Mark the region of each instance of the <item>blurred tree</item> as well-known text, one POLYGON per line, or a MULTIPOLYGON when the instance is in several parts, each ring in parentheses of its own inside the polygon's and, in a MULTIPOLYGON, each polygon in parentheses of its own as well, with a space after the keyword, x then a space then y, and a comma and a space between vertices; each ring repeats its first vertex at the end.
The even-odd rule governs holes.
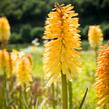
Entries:
POLYGON ((22 37, 23 42, 27 43, 26 42, 28 43, 31 39, 30 32, 31 34, 31 26, 29 25, 24 25, 21 30, 20 32, 22 37))
POLYGON ((42 36, 44 31, 43 27, 35 27, 37 28, 33 28, 31 32, 32 40, 36 38, 39 39, 37 40, 41 42, 41 40, 42 40, 40 36, 42 36))
MULTIPOLYGON (((109 35, 109 32, 106 30, 109 30, 109 16, 108 12, 109 8, 109 0, 71 0, 0 0, 0 16, 7 16, 9 20, 12 27, 12 32, 14 32, 14 37, 17 33, 17 36, 16 37, 20 36, 20 41, 18 40, 18 44, 20 42, 27 42, 32 40, 32 37, 39 35, 38 37, 40 40, 43 34, 43 29, 39 30, 40 27, 41 29, 44 25, 44 24, 47 14, 51 9, 56 1, 62 3, 68 4, 70 3, 74 5, 75 5, 76 10, 79 14, 80 22, 81 26, 81 30, 84 30, 81 32, 83 40, 85 38, 87 38, 87 33, 88 25, 97 24, 101 24, 106 36, 109 35), (23 31, 28 28, 27 27, 26 26, 24 30, 24 25, 30 25, 31 28, 28 27, 30 33, 27 30, 27 33, 25 32, 23 31), (27 40, 25 34, 27 35, 28 32, 29 36, 30 35, 28 41, 27 40), (108 26, 104 25, 104 23, 107 24, 108 22, 108 26), (31 32, 32 30, 32 34, 31 32), (34 36, 33 34, 34 32, 34 36)), ((17 42, 17 41, 14 40, 10 42, 17 42)), ((14 38, 17 40, 18 38, 14 38)))

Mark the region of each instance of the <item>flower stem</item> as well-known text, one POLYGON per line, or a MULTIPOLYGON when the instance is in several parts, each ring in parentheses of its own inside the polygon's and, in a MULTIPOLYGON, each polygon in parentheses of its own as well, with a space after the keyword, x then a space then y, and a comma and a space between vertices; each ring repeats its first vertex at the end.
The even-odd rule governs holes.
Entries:
POLYGON ((56 109, 55 100, 55 87, 53 83, 52 85, 52 91, 53 97, 53 101, 52 105, 53 109, 56 109))
POLYGON ((67 94, 67 84, 66 75, 65 75, 61 72, 62 85, 62 109, 68 109, 68 105, 67 94))
POLYGON ((97 59, 97 48, 94 49, 95 55, 95 59, 97 59))
POLYGON ((4 71, 4 87, 3 85, 4 89, 4 102, 3 100, 4 104, 4 107, 3 105, 4 109, 7 109, 8 105, 8 100, 9 102, 8 97, 10 96, 8 96, 7 83, 7 78, 5 70, 4 71))
POLYGON ((69 109, 72 109, 73 108, 72 99, 72 82, 70 81, 68 81, 68 88, 69 100, 69 109))
POLYGON ((103 108, 104 109, 109 109, 109 104, 108 103, 104 105, 103 108))
POLYGON ((19 108, 22 109, 22 89, 20 89, 19 101, 19 108))

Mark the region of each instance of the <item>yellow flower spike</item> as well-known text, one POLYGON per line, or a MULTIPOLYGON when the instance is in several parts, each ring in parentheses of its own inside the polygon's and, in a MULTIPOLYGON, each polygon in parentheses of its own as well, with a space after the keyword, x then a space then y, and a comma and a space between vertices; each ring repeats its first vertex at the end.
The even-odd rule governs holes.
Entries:
POLYGON ((12 65, 12 71, 13 75, 16 75, 16 64, 19 59, 19 54, 21 53, 16 50, 13 50, 11 53, 12 65))
POLYGON ((21 56, 17 62, 16 69, 16 73, 17 81, 18 85, 22 86, 29 85, 32 80, 32 73, 31 75, 32 71, 32 64, 30 60, 30 57, 26 56, 22 56, 22 58, 21 56))
POLYGON ((8 41, 10 37, 10 33, 11 35, 10 30, 10 25, 7 18, 5 17, 0 17, 0 42, 8 41))
POLYGON ((7 50, 3 49, 5 50, 0 50, 0 70, 2 73, 6 73, 6 77, 9 78, 12 76, 12 66, 11 55, 10 54, 7 50))
POLYGON ((97 61, 98 64, 96 74, 97 74, 96 85, 96 93, 98 100, 98 104, 97 102, 98 106, 97 108, 99 108, 103 106, 108 103, 109 103, 109 45, 103 45, 105 46, 101 47, 101 49, 100 49, 97 61))
POLYGON ((5 50, 3 52, 4 57, 4 61, 3 64, 4 62, 4 67, 6 74, 7 78, 8 78, 12 77, 13 73, 12 75, 12 65, 11 54, 5 50))
POLYGON ((95 49, 96 48, 100 46, 103 40, 103 34, 101 29, 99 25, 95 25, 97 26, 91 26, 89 27, 88 38, 90 46, 95 49))
POLYGON ((70 80, 74 77, 76 77, 77 73, 80 68, 80 63, 79 58, 80 60, 80 55, 77 49, 80 49, 80 43, 81 45, 80 39, 80 35, 78 34, 79 32, 78 27, 79 27, 77 15, 79 15, 73 10, 72 10, 74 7, 70 5, 64 6, 66 5, 56 5, 56 7, 53 11, 48 14, 48 17, 46 21, 45 28, 44 39, 51 40, 45 43, 44 61, 43 59, 44 64, 44 68, 45 74, 49 80, 48 84, 49 83, 50 84, 55 81, 57 81, 61 74, 61 71, 66 75, 69 80, 70 80))

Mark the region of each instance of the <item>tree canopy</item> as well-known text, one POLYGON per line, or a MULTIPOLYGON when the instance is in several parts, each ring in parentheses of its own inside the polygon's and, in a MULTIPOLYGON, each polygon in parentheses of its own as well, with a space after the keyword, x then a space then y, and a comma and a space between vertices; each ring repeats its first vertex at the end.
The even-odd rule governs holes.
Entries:
POLYGON ((108 12, 109 8, 109 0, 70 0, 31 0, 0 0, 0 16, 6 16, 9 20, 10 24, 12 28, 12 33, 11 42, 14 43, 18 43, 29 42, 35 38, 39 38, 40 42, 42 40, 40 40, 43 35, 43 30, 44 23, 48 13, 53 6, 54 6, 55 2, 63 3, 68 4, 70 3, 74 5, 77 12, 79 13, 80 23, 81 24, 80 29, 82 30, 81 35, 82 35, 82 39, 86 39, 87 38, 87 34, 88 26, 90 25, 97 24, 101 25, 101 26, 106 37, 107 38, 108 38, 109 32, 109 16, 108 12), (28 40, 27 38, 28 36, 28 40))

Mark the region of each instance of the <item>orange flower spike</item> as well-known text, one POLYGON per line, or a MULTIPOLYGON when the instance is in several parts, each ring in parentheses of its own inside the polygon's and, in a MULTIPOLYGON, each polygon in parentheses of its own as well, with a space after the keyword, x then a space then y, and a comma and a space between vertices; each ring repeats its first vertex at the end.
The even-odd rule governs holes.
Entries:
POLYGON ((0 50, 0 71, 1 69, 2 73, 6 73, 6 77, 8 78, 12 77, 12 63, 11 56, 9 52, 5 50, 0 50))
POLYGON ((19 58, 17 65, 16 70, 17 81, 18 85, 24 86, 25 85, 29 85, 32 80, 32 73, 31 75, 32 71, 32 65, 29 58, 27 57, 29 56, 21 56, 23 57, 19 58))
POLYGON ((98 104, 97 109, 98 109, 108 103, 109 103, 109 45, 106 45, 102 47, 101 48, 99 52, 99 55, 97 61, 98 64, 96 74, 97 74, 96 85, 96 94, 98 99, 98 103, 96 104, 98 104))

